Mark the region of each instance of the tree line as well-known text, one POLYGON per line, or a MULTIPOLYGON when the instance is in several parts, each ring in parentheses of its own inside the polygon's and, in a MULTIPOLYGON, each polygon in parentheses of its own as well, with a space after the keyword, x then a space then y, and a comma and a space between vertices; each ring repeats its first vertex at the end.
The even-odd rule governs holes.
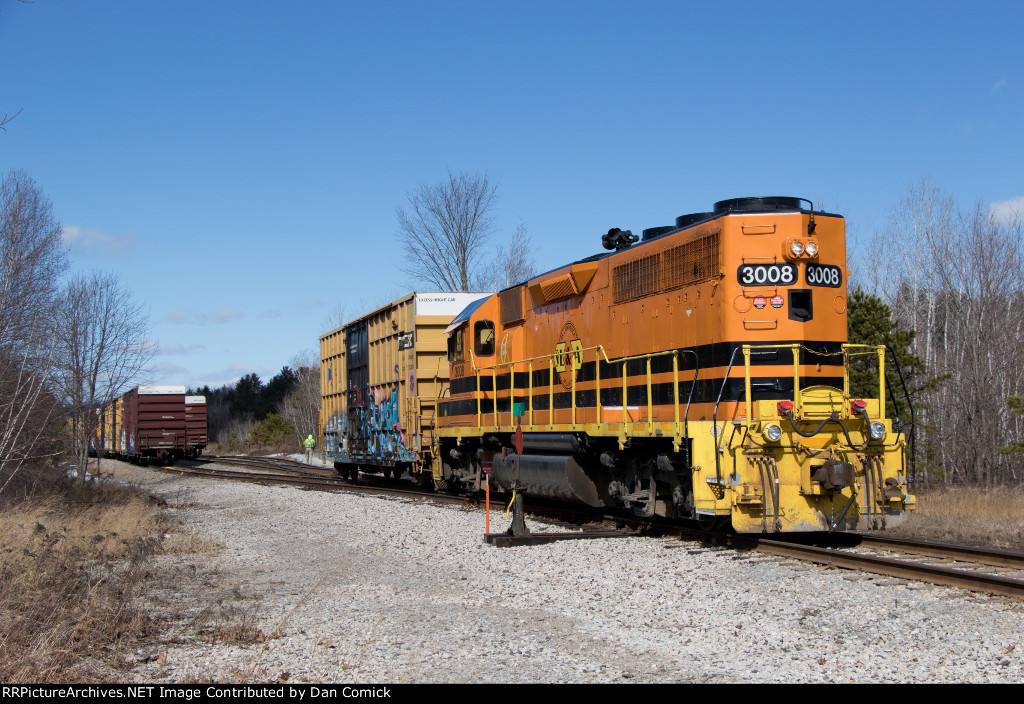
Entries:
MULTIPOLYGON (((148 378, 155 345, 149 338, 149 315, 116 274, 98 271, 69 275, 70 259, 51 202, 29 175, 12 169, 0 181, 0 495, 31 491, 31 486, 60 462, 69 458, 83 480, 99 419, 98 409, 148 378)), ((192 390, 208 396, 211 438, 234 432, 264 445, 301 448, 301 440, 308 434, 316 435, 319 409, 319 368, 315 355, 300 357, 265 384, 253 373, 228 387, 192 390)))
POLYGON ((915 435, 918 447, 918 478, 922 480, 989 485, 1020 484, 1024 479, 1024 398, 1024 245, 1021 213, 1002 214, 978 204, 962 209, 951 196, 926 181, 914 187, 893 207, 887 222, 868 236, 866 250, 851 263, 858 287, 850 295, 850 341, 882 340, 881 328, 888 328, 888 341, 895 341, 910 381, 910 395, 915 404, 915 435))
POLYGON ((320 400, 319 362, 313 353, 298 356, 265 384, 256 373, 247 374, 234 383, 212 389, 208 386, 188 390, 189 395, 204 395, 206 399, 209 438, 227 452, 267 448, 281 450, 300 450, 304 439, 309 435, 318 436, 320 400))
POLYGON ((0 183, 0 493, 32 484, 32 472, 16 481, 25 466, 52 466, 60 457, 71 456, 84 481, 90 439, 98 423, 97 408, 123 392, 145 370, 154 350, 147 338, 148 316, 115 274, 98 271, 66 276, 69 262, 59 223, 55 220, 51 202, 27 174, 11 170, 0 183))

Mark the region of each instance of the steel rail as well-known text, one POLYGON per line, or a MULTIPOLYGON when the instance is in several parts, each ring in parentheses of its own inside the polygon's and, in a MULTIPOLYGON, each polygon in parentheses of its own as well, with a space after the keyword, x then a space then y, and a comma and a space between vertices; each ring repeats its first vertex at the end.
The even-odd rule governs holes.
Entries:
POLYGON ((877 549, 895 549, 924 556, 944 558, 1024 570, 1024 553, 1015 553, 1010 551, 942 543, 938 543, 855 533, 846 533, 847 536, 856 537, 860 540, 859 546, 877 549))
MULTIPOLYGON (((294 472, 289 476, 287 468, 278 468, 280 473, 262 473, 250 471, 174 465, 152 467, 166 472, 223 479, 238 480, 264 484, 319 488, 365 494, 389 495, 402 498, 427 499, 438 503, 467 504, 467 499, 462 496, 440 494, 427 490, 382 484, 367 484, 355 485, 347 482, 340 477, 306 475, 294 472)), ((248 463, 239 463, 246 467, 248 463)))
POLYGON ((841 551, 774 540, 769 540, 753 537, 733 536, 733 544, 746 544, 756 551, 774 555, 795 558, 832 566, 927 582, 940 585, 992 593, 1024 599, 1024 581, 1003 576, 980 573, 871 555, 841 551))
POLYGON ((204 476, 227 479, 237 479, 255 482, 322 486, 331 488, 344 486, 340 478, 321 477, 309 475, 301 476, 296 473, 287 474, 285 470, 281 470, 277 473, 263 473, 251 471, 175 465, 154 467, 167 472, 200 476, 204 476))
POLYGON ((288 458, 251 456, 241 455, 202 455, 197 460, 207 462, 217 462, 225 464, 233 464, 245 466, 265 466, 287 470, 301 470, 311 472, 333 472, 337 471, 330 467, 320 467, 288 458))

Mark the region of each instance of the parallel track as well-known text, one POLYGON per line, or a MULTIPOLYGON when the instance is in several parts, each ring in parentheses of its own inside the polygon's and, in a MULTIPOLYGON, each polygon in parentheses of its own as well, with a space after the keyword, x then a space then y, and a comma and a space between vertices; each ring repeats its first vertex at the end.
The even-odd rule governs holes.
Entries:
POLYGON ((968 546, 903 539, 863 534, 849 534, 858 536, 860 547, 878 550, 895 550, 924 556, 1003 567, 1024 571, 1024 553, 1016 553, 1008 551, 968 546))
MULTIPOLYGON (((858 550, 802 544, 803 535, 777 539, 757 536, 715 533, 669 524, 646 524, 635 519, 623 521, 622 516, 605 516, 605 520, 628 524, 634 529, 653 530, 661 533, 837 567, 1024 599, 1024 580, 1015 577, 978 571, 975 567, 984 565, 1024 572, 1024 554, 998 550, 848 533, 838 536, 844 542, 854 541, 858 550), (959 564, 957 568, 920 561, 921 556, 959 564), (898 558, 863 552, 867 549, 915 556, 898 558)), ((204 456, 199 461, 243 467, 237 470, 207 467, 186 463, 162 469, 177 473, 328 490, 391 495, 451 504, 472 505, 479 503, 464 497, 441 494, 414 486, 412 482, 380 480, 372 475, 362 475, 361 483, 353 485, 339 478, 333 469, 315 467, 289 459, 228 456, 204 456)), ((562 508, 548 510, 531 506, 531 513, 553 516, 582 523, 591 523, 601 518, 592 513, 562 508)))
MULTIPOLYGON (((1015 577, 978 571, 971 568, 955 568, 923 562, 908 557, 896 558, 841 549, 825 548, 781 540, 773 540, 748 536, 733 536, 733 544, 745 545, 759 552, 799 559, 832 566, 875 573, 900 578, 917 580, 945 586, 985 592, 1024 599, 1024 581, 1015 577)), ((1024 555, 971 547, 890 539, 877 539, 871 536, 862 541, 862 546, 885 545, 885 549, 912 555, 938 556, 979 567, 992 564, 992 560, 1000 559, 1000 566, 1016 565, 1015 569, 1024 571, 1024 555)))
POLYGON ((342 479, 333 468, 317 467, 290 459, 240 456, 203 456, 197 461, 179 461, 176 465, 159 467, 164 471, 174 473, 253 482, 253 483, 282 485, 321 490, 340 491, 397 496, 413 499, 429 499, 438 503, 457 504, 473 503, 461 496, 439 494, 415 486, 412 482, 400 480, 384 480, 372 475, 364 475, 360 484, 352 484, 342 479), (240 467, 236 469, 203 466, 207 463, 240 467))

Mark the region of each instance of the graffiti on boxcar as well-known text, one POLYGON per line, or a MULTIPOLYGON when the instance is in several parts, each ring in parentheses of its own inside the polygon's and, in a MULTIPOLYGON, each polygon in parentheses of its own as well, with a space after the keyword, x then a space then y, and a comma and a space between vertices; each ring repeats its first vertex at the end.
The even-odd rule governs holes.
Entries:
POLYGON ((338 413, 325 425, 325 435, 336 459, 341 461, 385 465, 397 462, 412 462, 416 460, 416 454, 408 449, 406 431, 400 419, 399 393, 397 387, 390 390, 380 387, 370 389, 357 389, 354 395, 357 405, 350 406, 347 419, 338 413))

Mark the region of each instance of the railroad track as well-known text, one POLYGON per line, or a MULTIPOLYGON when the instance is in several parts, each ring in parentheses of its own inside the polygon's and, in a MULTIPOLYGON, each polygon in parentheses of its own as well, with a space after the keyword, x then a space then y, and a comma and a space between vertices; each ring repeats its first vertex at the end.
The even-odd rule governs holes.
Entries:
MULTIPOLYGON (((751 535, 724 534, 663 523, 650 524, 617 516, 605 516, 605 520, 630 527, 618 532, 604 531, 605 535, 636 535, 638 531, 652 530, 659 533, 825 565, 1024 599, 1024 554, 1007 551, 851 533, 835 536, 833 544, 826 546, 807 544, 803 536, 795 535, 780 539, 751 535)), ((402 480, 385 480, 372 475, 361 475, 360 484, 351 484, 341 479, 333 469, 316 467, 290 459, 241 456, 204 456, 195 462, 181 462, 163 470, 182 474, 328 490, 387 495, 459 505, 475 505, 479 502, 460 496, 439 494, 402 480), (220 465, 211 468, 207 463, 220 465)), ((530 506, 530 513, 540 518, 555 518, 564 526, 574 523, 591 525, 601 518, 594 514, 535 504, 530 506)))
POLYGON ((440 494, 418 487, 414 483, 403 480, 386 480, 374 475, 362 475, 360 484, 353 484, 342 479, 333 468, 317 467, 293 460, 282 458, 239 456, 209 456, 205 455, 196 460, 183 460, 172 466, 160 467, 163 471, 180 474, 259 483, 292 486, 303 488, 396 496, 413 499, 430 499, 439 503, 458 504, 470 503, 465 497, 440 494))
POLYGON ((241 455, 201 455, 196 462, 208 463, 212 462, 229 465, 254 468, 274 472, 290 472, 302 475, 315 476, 337 475, 336 471, 327 467, 319 467, 287 458, 247 456, 241 455))
POLYGON ((266 484, 280 484, 325 489, 330 489, 341 485, 340 479, 310 474, 306 475, 279 469, 269 468, 264 470, 244 468, 238 469, 219 467, 210 467, 194 464, 188 461, 179 461, 176 465, 159 467, 162 471, 183 475, 201 476, 229 480, 238 480, 266 484))
POLYGON ((1024 554, 981 548, 875 536, 845 534, 844 540, 859 539, 859 544, 852 548, 838 548, 803 544, 794 540, 779 540, 748 536, 733 536, 733 545, 744 545, 759 552, 809 561, 830 566, 863 571, 904 579, 918 580, 934 584, 1019 598, 1024 598, 1024 554), (1011 574, 1000 573, 999 570, 1010 570, 1011 574))

